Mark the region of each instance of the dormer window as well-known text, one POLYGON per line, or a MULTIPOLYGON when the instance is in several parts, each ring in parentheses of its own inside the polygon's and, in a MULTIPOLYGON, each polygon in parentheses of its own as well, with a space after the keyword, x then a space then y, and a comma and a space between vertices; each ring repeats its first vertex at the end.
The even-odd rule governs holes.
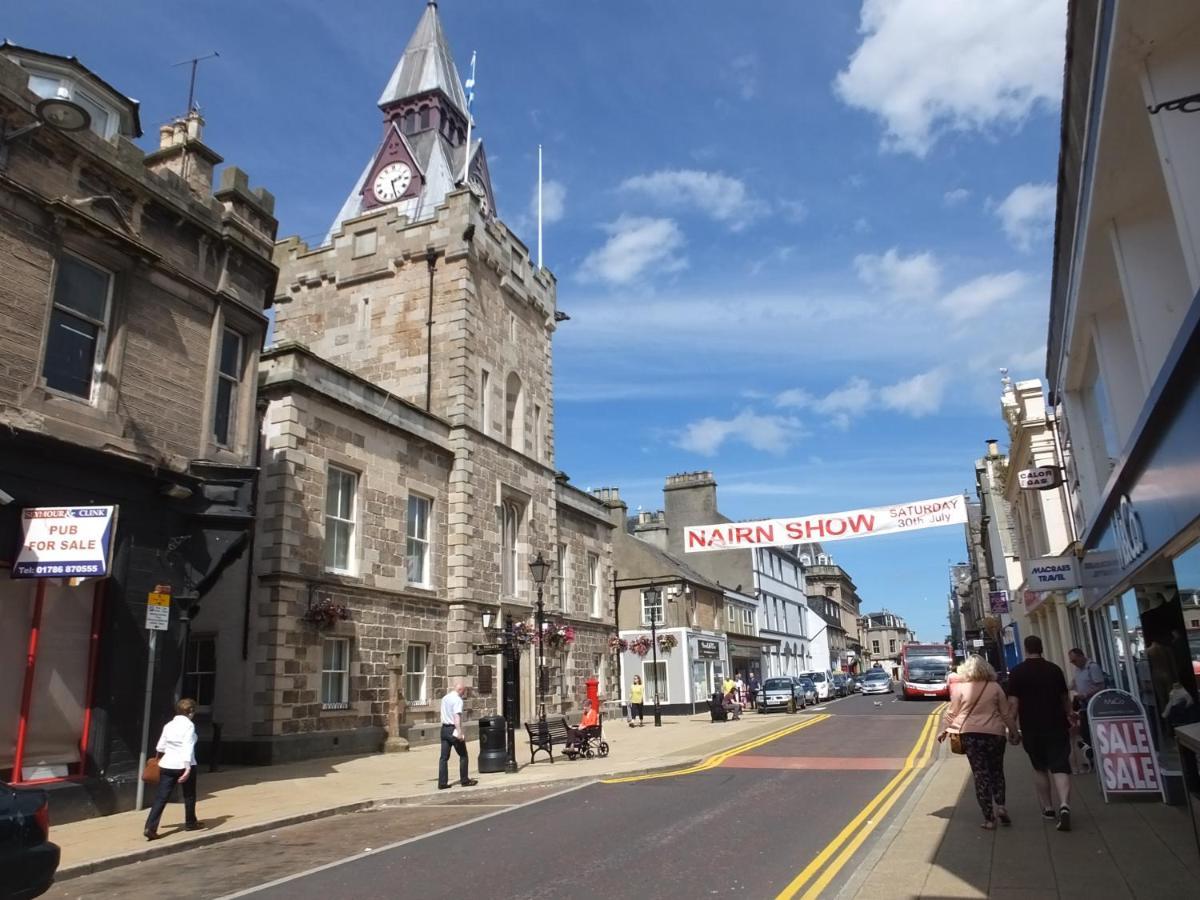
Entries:
POLYGON ((30 70, 28 86, 33 93, 44 99, 54 98, 69 100, 84 108, 90 116, 90 129, 99 136, 107 140, 112 139, 117 134, 120 118, 119 111, 79 84, 77 79, 66 73, 59 73, 47 70, 40 71, 30 70))

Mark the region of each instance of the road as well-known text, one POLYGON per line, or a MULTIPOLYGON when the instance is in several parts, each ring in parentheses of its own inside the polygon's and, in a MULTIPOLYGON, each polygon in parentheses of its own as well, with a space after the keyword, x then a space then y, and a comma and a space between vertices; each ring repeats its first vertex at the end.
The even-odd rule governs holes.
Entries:
POLYGON ((854 696, 793 716, 777 713, 780 729, 686 770, 588 783, 563 790, 561 786, 476 796, 455 789, 424 804, 331 818, 62 883, 47 897, 100 898, 127 896, 149 888, 159 897, 252 897, 256 900, 420 897, 424 900, 469 896, 548 898, 584 894, 617 897, 692 898, 729 892, 752 898, 832 896, 854 867, 846 864, 865 851, 914 780, 933 745, 932 703, 854 696))

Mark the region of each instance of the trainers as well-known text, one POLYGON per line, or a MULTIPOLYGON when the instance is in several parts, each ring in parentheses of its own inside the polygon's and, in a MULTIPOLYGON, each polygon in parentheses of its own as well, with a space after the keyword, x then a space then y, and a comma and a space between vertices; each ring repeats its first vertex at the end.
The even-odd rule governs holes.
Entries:
POLYGON ((1071 815, 1069 807, 1063 806, 1060 810, 1058 814, 1056 827, 1058 831, 1067 832, 1071 831, 1071 815))
POLYGON ((474 779, 468 779, 468 780, 461 782, 461 786, 466 787, 474 786, 478 784, 478 781, 474 779))

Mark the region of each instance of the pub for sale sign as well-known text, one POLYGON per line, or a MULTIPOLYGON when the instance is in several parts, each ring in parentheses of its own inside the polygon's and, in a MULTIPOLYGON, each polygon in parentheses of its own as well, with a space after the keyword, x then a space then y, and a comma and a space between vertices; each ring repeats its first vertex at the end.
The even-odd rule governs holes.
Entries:
POLYGON ((1159 794, 1165 800, 1165 791, 1144 709, 1132 695, 1124 691, 1109 689, 1094 695, 1087 706, 1093 747, 1097 763, 1097 771, 1106 802, 1111 795, 1159 794))
POLYGON ((44 578, 48 577, 81 578, 108 576, 117 510, 115 506, 69 507, 26 508, 21 511, 22 542, 11 572, 12 578, 44 578))

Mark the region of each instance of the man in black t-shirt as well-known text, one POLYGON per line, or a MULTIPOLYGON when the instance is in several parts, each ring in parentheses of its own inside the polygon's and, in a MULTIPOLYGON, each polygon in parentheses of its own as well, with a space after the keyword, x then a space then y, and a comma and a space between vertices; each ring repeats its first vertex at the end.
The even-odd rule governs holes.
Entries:
POLYGON ((1007 690, 1018 718, 1021 731, 1021 739, 1035 772, 1035 786, 1045 820, 1057 820, 1057 830, 1070 831, 1070 731, 1075 715, 1071 709, 1066 679, 1060 667, 1042 657, 1043 645, 1039 637, 1031 635, 1024 639, 1026 660, 1014 667, 1009 676, 1007 690), (1059 804, 1056 814, 1051 787, 1058 796, 1059 804))

